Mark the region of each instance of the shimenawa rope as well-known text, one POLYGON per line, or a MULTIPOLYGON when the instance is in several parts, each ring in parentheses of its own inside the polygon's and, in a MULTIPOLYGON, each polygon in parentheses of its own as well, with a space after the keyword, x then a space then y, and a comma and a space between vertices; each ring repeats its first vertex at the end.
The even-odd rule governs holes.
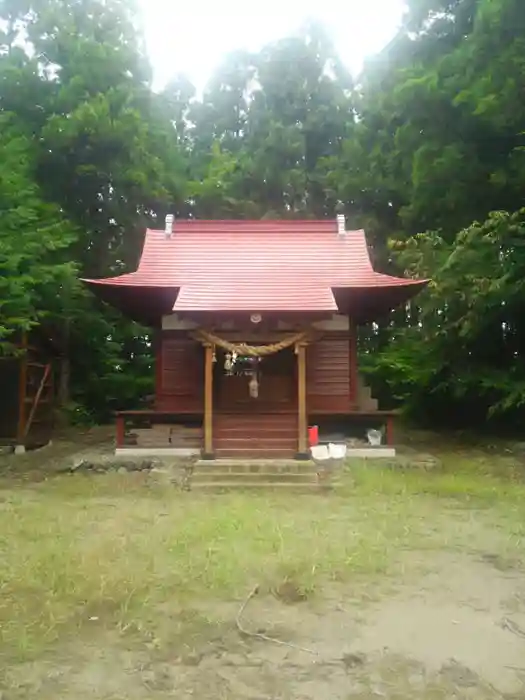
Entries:
POLYGON ((280 341, 266 345, 253 346, 246 343, 232 343, 214 334, 203 329, 201 329, 192 334, 194 338, 203 343, 206 343, 220 347, 228 352, 243 356, 261 357, 274 354, 293 345, 308 341, 311 337, 310 331, 305 331, 299 332, 285 338, 280 341))

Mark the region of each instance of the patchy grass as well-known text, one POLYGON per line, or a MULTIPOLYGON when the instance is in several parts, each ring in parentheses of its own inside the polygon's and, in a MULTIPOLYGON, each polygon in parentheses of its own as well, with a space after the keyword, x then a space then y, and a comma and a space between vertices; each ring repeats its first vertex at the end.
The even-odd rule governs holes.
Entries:
POLYGON ((414 534, 399 515, 413 509, 409 503, 394 502, 378 504, 373 511, 356 501, 334 500, 321 497, 285 497, 237 494, 206 497, 132 485, 129 478, 110 475, 97 478, 59 478, 37 489, 5 493, 0 509, 1 595, 0 602, 1 648, 24 654, 39 651, 68 632, 77 632, 98 617, 100 624, 124 626, 146 607, 150 610, 169 601, 186 606, 193 600, 238 597, 257 581, 271 588, 293 578, 309 596, 325 580, 343 580, 354 574, 372 575, 386 572, 393 549, 408 545, 414 534))
POLYGON ((339 493, 329 496, 235 494, 211 496, 182 493, 170 488, 115 474, 96 477, 62 476, 32 487, 2 492, 0 507, 0 595, 1 650, 20 658, 39 654, 53 642, 97 625, 123 629, 147 610, 149 617, 167 603, 186 608, 195 600, 240 598, 257 581, 272 591, 290 582, 306 597, 312 596, 328 582, 375 578, 393 572, 403 551, 467 543, 471 535, 471 516, 458 513, 451 529, 449 509, 460 505, 475 509, 493 507, 492 517, 507 533, 506 556, 522 557, 521 544, 525 535, 525 486, 478 472, 470 467, 436 473, 399 472, 373 464, 349 465, 339 493))
POLYGON ((437 469, 429 472, 417 469, 400 470, 395 462, 384 466, 380 463, 355 462, 347 465, 346 472, 354 476, 357 492, 361 495, 409 495, 420 496, 427 495, 445 499, 470 502, 477 507, 487 504, 498 503, 504 500, 506 504, 513 503, 519 505, 524 502, 525 492, 524 471, 511 460, 507 466, 503 466, 500 461, 494 459, 492 464, 483 459, 457 460, 444 460, 437 469))
POLYGON ((432 472, 394 469, 384 464, 348 463, 337 492, 329 495, 301 495, 237 493, 214 495, 181 492, 138 474, 60 475, 38 483, 6 481, 0 491, 0 663, 4 669, 28 660, 47 658, 70 641, 97 639, 103 634, 116 634, 121 644, 146 643, 151 651, 169 644, 174 648, 191 646, 191 639, 213 637, 221 627, 220 617, 203 613, 203 606, 242 600, 256 583, 285 605, 322 601, 326 591, 335 586, 351 586, 351 597, 357 601, 377 594, 411 575, 406 556, 420 552, 461 551, 513 568, 523 568, 525 560, 525 485, 520 481, 521 467, 512 458, 442 455, 440 467, 432 472))

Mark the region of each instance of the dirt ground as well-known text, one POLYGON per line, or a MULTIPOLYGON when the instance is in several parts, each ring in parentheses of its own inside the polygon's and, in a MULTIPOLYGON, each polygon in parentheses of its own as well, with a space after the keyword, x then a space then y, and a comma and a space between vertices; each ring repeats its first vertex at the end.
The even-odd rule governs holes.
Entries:
MULTIPOLYGON (((117 624, 106 624, 100 608, 89 614, 73 636, 58 634, 36 654, 13 656, 7 649, 0 675, 1 700, 37 697, 41 700, 151 700, 168 698, 206 700, 390 700, 490 699, 525 700, 525 553, 521 483, 496 485, 493 499, 472 498, 450 499, 449 476, 417 475, 416 487, 410 478, 394 488, 390 477, 372 492, 367 476, 357 476, 339 493, 322 497, 323 518, 348 517, 348 539, 373 503, 380 536, 391 554, 391 565, 375 574, 364 558, 352 574, 351 550, 344 550, 349 575, 334 575, 335 568, 318 575, 315 555, 307 562, 316 581, 315 594, 306 593, 292 576, 285 576, 278 587, 263 583, 256 594, 249 596, 257 580, 257 561, 244 563, 241 546, 259 548, 258 538, 239 540, 231 534, 232 562, 245 569, 234 594, 217 591, 182 599, 175 588, 158 600, 144 595, 135 609, 117 624), (399 535, 390 543, 388 532, 399 527, 399 535), (432 482, 431 494, 425 484, 432 482)), ((35 458, 24 458, 25 471, 15 467, 11 458, 3 461, 5 494, 14 494, 14 515, 24 499, 44 499, 56 477, 34 486, 35 458)), ((227 533, 245 526, 265 508, 273 508, 272 495, 260 502, 253 496, 189 495, 184 498, 200 499, 198 509, 213 508, 220 514, 230 506, 236 517, 234 529, 229 522, 227 533)), ((72 482, 108 479, 107 475, 73 476, 63 489, 83 507, 81 499, 107 509, 114 498, 115 519, 131 475, 121 477, 117 497, 111 485, 78 495, 72 482)), ((137 528, 144 528, 149 510, 140 511, 140 484, 131 486, 137 528)), ((61 465, 75 451, 64 443, 54 448, 53 465, 61 465)), ((300 518, 306 518, 315 501, 309 497, 294 499, 300 518)), ((186 507, 163 492, 160 507, 186 507)), ((104 442, 100 437, 82 446, 96 452, 104 442)), ((366 531, 367 543, 375 547, 373 521, 366 531)), ((218 556, 224 561, 230 551, 227 537, 218 556)), ((216 566, 215 579, 226 576, 213 558, 207 566, 216 566)), ((471 458, 481 464, 497 458, 479 454, 471 458)), ((156 575, 162 578, 164 562, 156 559, 156 575)), ((209 574, 204 568, 195 571, 195 581, 209 574)), ((261 560, 261 569, 272 566, 273 559, 261 560)), ((521 457, 512 456, 506 458, 521 467, 521 457)), ((287 506, 270 515, 280 519, 287 506)), ((10 541, 4 540, 2 552, 7 553, 10 541)), ((133 515, 127 514, 126 527, 133 523, 133 515)), ((42 539, 52 535, 42 527, 42 539)), ((284 528, 278 537, 288 537, 284 528)))
POLYGON ((499 571, 491 561, 478 561, 459 555, 443 554, 427 562, 433 569, 412 586, 405 586, 381 600, 363 605, 352 600, 352 593, 334 589, 331 596, 315 604, 284 605, 271 596, 253 600, 246 616, 245 627, 304 648, 304 650, 240 636, 232 623, 239 605, 216 604, 206 607, 186 650, 171 656, 156 651, 154 642, 144 649, 129 648, 121 635, 94 635, 92 642, 81 641, 51 657, 11 668, 6 684, 17 691, 4 691, 4 698, 118 699, 175 698, 275 700, 351 700, 432 698, 525 699, 525 639, 519 631, 525 629, 525 581, 517 571, 499 571), (210 615, 216 620, 210 629, 201 629, 210 615))

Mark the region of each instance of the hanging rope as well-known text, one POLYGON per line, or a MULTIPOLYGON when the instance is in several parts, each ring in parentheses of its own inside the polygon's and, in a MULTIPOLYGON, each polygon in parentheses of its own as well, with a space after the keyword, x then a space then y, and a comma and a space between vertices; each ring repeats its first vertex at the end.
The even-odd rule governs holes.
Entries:
POLYGON ((191 335, 202 343, 205 343, 220 347, 228 352, 242 356, 261 357, 271 355, 298 343, 306 342, 311 338, 311 334, 308 330, 296 333, 272 344, 256 346, 252 346, 245 343, 232 343, 210 332, 201 329, 191 335))

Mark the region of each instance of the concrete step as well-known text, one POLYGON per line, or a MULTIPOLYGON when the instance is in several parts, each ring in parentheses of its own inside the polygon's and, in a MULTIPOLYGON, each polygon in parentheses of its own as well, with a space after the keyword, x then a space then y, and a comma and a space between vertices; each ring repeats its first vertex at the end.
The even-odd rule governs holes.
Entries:
POLYGON ((203 471, 210 472, 213 470, 220 472, 233 472, 238 474, 266 472, 287 474, 285 473, 317 473, 317 468, 315 464, 312 460, 303 461, 291 459, 216 459, 214 460, 199 460, 194 467, 194 473, 203 471))
POLYGON ((240 482, 249 483, 258 483, 262 482, 273 483, 290 483, 294 484, 309 483, 317 484, 317 474, 314 472, 284 472, 284 473, 265 471, 256 472, 204 470, 204 469, 192 473, 191 480, 191 484, 212 482, 227 483, 236 483, 240 482))
POLYGON ((199 491, 216 492, 231 491, 262 491, 285 492, 289 491, 295 494, 312 494, 331 491, 331 485, 320 485, 316 483, 271 482, 255 481, 251 482, 247 481, 218 482, 198 482, 191 484, 190 490, 199 491))

